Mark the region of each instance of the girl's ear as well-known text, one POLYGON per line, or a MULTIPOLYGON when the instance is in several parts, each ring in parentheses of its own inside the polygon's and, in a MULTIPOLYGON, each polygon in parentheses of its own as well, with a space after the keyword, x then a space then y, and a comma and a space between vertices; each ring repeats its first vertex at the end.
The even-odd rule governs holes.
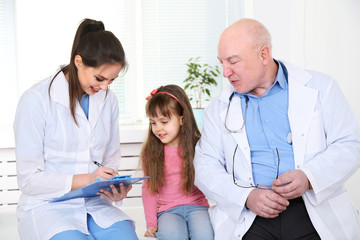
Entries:
POLYGON ((183 116, 181 116, 180 119, 180 124, 182 127, 183 123, 183 116))

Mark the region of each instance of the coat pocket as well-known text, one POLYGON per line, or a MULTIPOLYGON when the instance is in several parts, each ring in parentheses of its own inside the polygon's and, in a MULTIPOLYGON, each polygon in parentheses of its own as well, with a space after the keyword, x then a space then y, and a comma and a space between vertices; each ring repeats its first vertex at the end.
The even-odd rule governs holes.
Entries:
POLYGON ((308 134, 306 148, 306 153, 307 155, 311 154, 315 154, 320 152, 326 149, 326 138, 324 130, 324 125, 321 111, 315 111, 312 118, 308 134))

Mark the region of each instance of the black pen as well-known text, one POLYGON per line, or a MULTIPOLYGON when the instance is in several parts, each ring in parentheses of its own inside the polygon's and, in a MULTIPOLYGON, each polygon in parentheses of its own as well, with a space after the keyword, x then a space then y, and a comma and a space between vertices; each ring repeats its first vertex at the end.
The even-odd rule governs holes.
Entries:
POLYGON ((93 161, 93 163, 99 167, 103 167, 104 166, 100 163, 96 161, 93 161))
MULTIPOLYGON (((100 163, 96 161, 93 161, 93 163, 99 167, 103 167, 105 166, 100 163)), ((117 176, 118 174, 115 173, 117 172, 113 172, 112 174, 113 176, 117 176)))

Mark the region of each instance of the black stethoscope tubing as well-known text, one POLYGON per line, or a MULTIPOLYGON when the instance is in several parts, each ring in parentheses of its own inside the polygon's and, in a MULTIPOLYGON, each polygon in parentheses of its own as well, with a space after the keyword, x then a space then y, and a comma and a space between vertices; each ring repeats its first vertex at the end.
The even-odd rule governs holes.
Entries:
POLYGON ((225 120, 224 124, 227 131, 231 133, 237 133, 242 131, 245 126, 246 117, 248 105, 249 97, 245 95, 244 94, 245 100, 245 110, 243 120, 244 118, 243 123, 240 129, 236 130, 231 130, 233 129, 228 128, 227 123, 228 114, 231 102, 233 97, 234 97, 235 93, 234 91, 230 96, 229 98, 229 102, 227 108, 225 119, 225 120))

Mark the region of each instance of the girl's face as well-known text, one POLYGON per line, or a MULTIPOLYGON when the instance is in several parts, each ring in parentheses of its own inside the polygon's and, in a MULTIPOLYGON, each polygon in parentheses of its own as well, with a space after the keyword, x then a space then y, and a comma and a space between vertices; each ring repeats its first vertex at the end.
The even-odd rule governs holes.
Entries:
POLYGON ((157 138, 159 138, 162 143, 166 145, 171 147, 175 147, 179 145, 179 135, 181 127, 183 123, 183 118, 182 116, 180 117, 175 114, 171 114, 171 117, 169 118, 160 114, 158 110, 158 117, 149 117, 150 124, 151 124, 152 131, 157 138))
POLYGON ((75 63, 78 70, 78 75, 79 81, 83 91, 89 95, 92 95, 96 93, 100 90, 107 91, 108 87, 119 74, 122 68, 122 64, 104 64, 98 67, 89 67, 83 64, 82 59, 80 55, 75 55, 75 63))

